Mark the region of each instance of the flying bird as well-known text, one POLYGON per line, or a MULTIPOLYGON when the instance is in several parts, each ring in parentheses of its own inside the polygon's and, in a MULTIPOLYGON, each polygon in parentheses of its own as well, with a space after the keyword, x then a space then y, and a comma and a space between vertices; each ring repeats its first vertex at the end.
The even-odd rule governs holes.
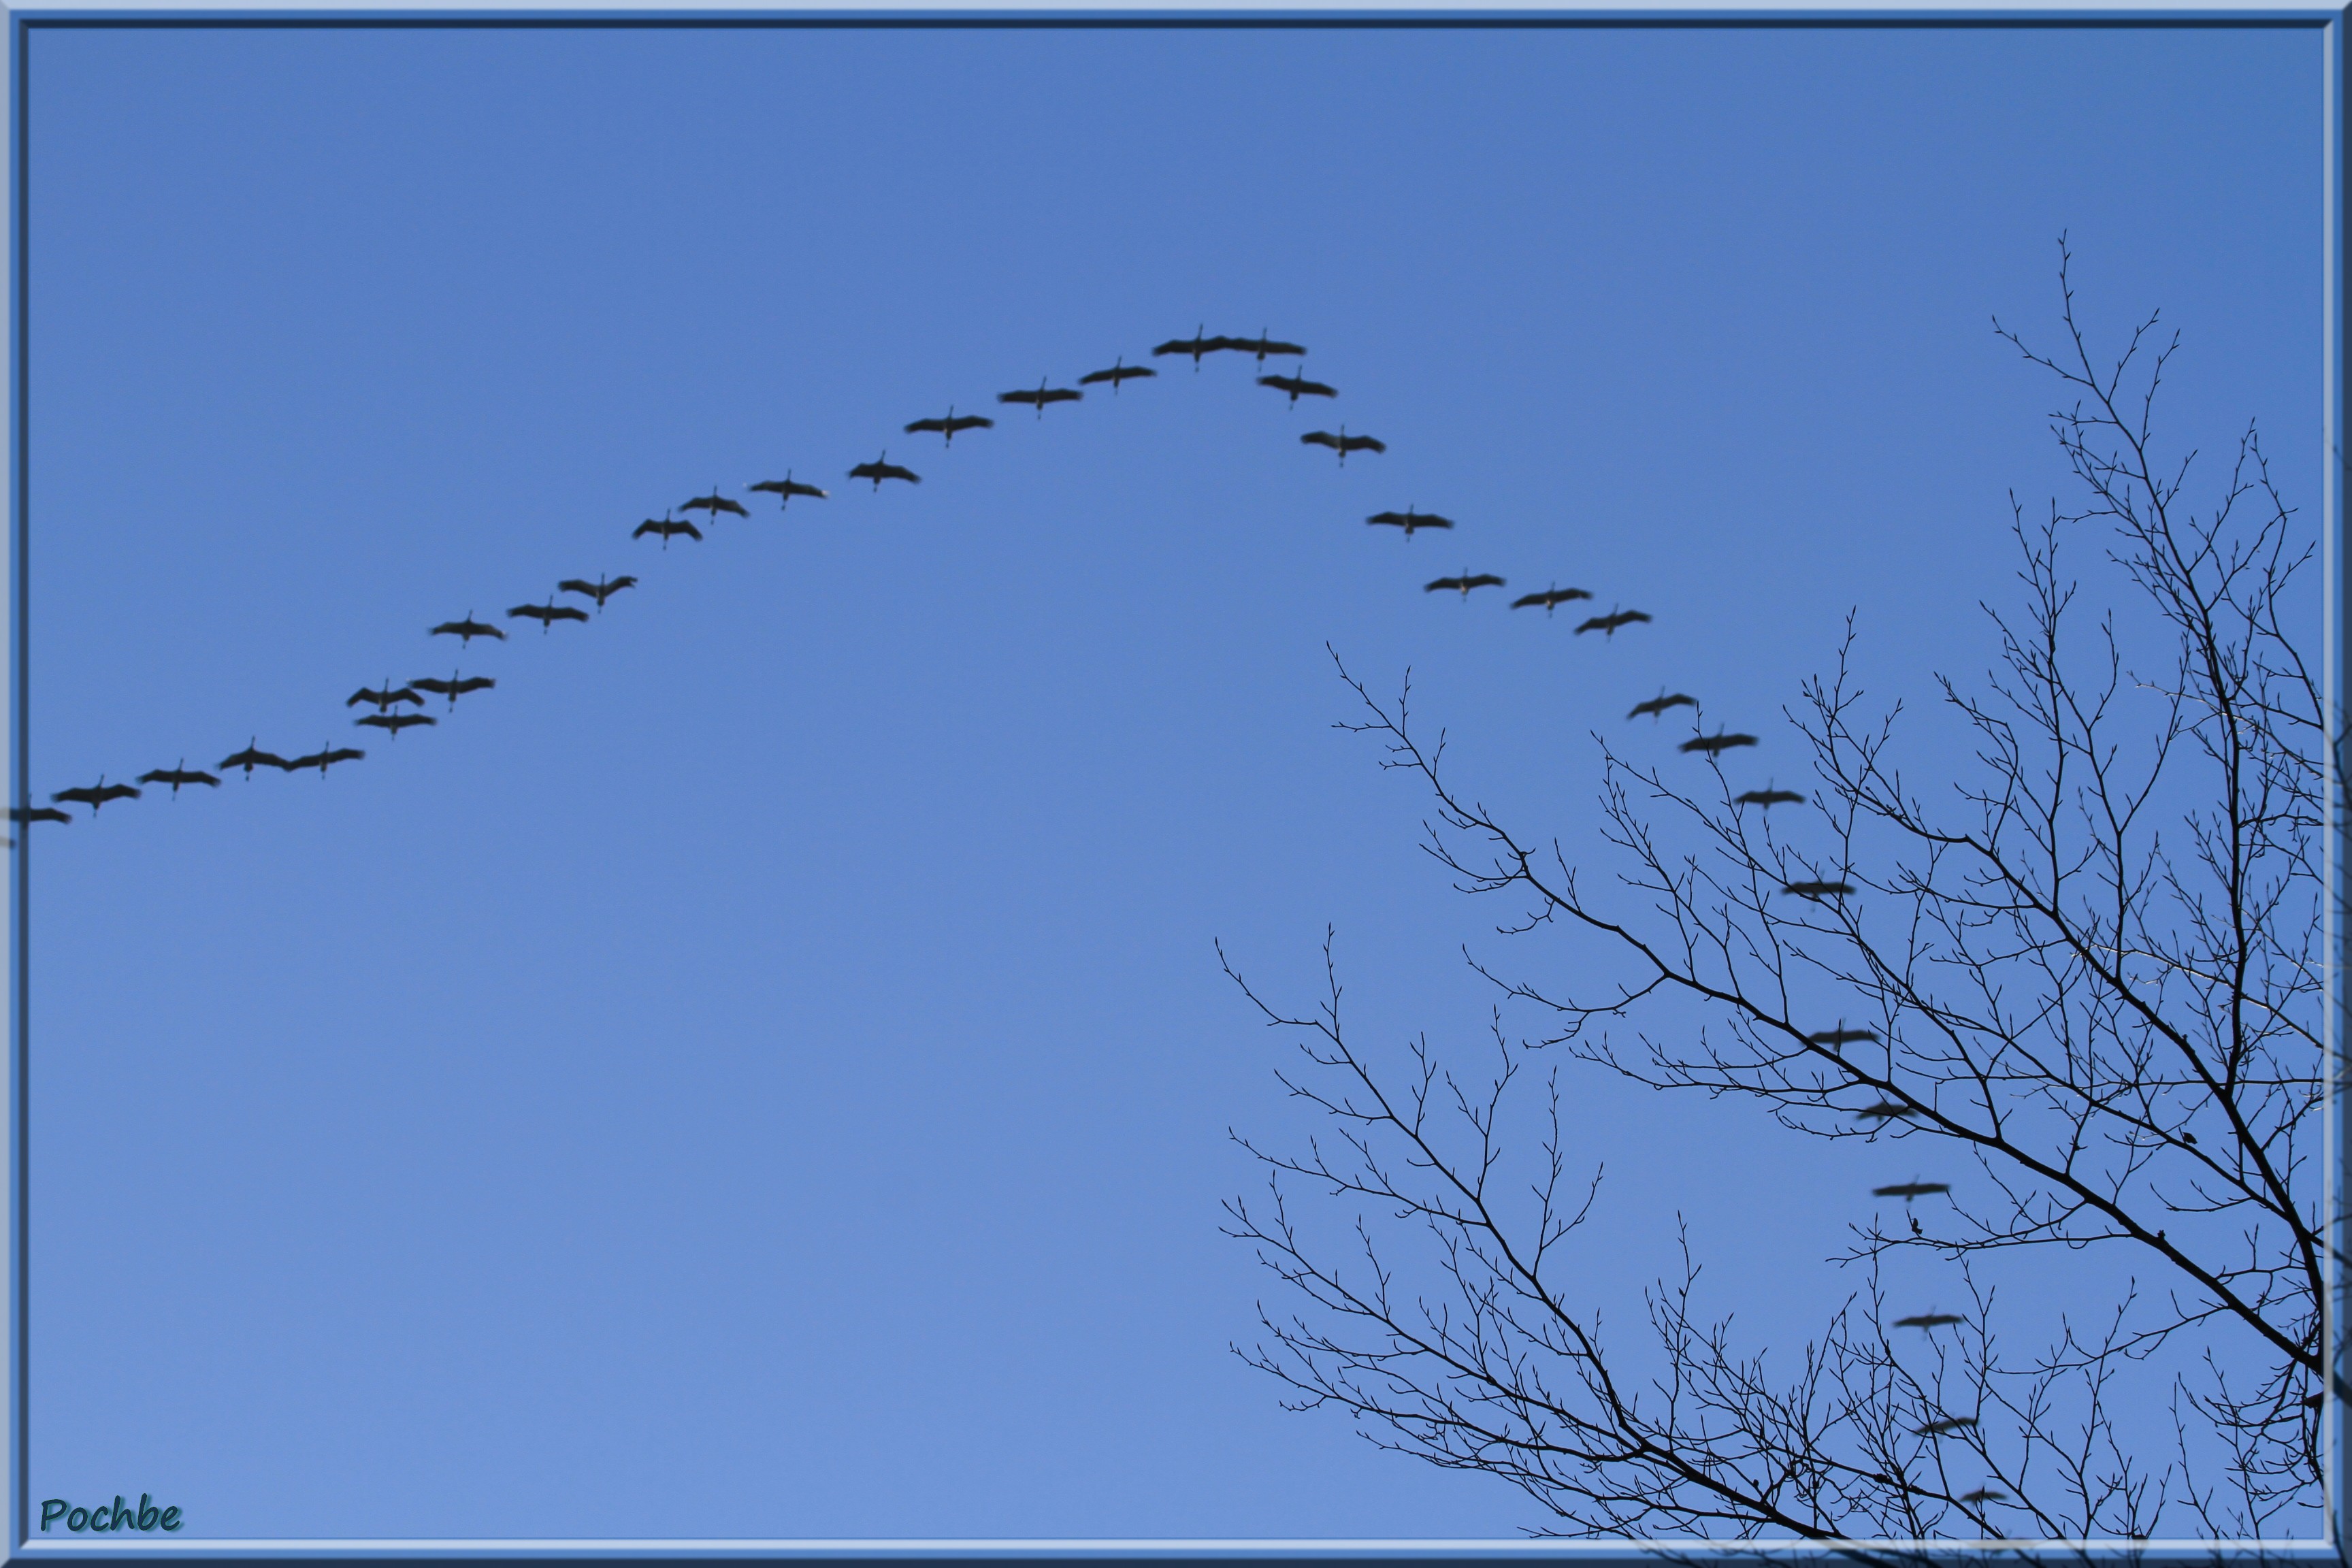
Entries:
POLYGON ((1946 1416, 1929 1422, 1915 1430, 1918 1436, 1934 1437, 1951 1434, 1978 1425, 1978 1418, 1971 1416, 1946 1416))
POLYGON ((1512 608, 1538 606, 1544 607, 1549 616, 1557 605, 1580 599, 1590 599, 1592 595, 1587 591, 1574 588, 1561 589, 1555 584, 1541 593, 1528 595, 1514 602, 1512 608))
POLYGON ((1084 393, 1073 388, 1049 388, 1045 378, 1041 378, 1039 387, 1033 391, 1019 391, 1000 393, 997 400, 1002 403, 1035 405, 1039 419, 1045 406, 1051 403, 1082 400, 1084 393))
POLYGON ((593 585, 582 579, 566 579, 559 584, 559 592, 572 592, 593 598, 600 612, 606 601, 614 594, 637 584, 637 579, 633 575, 625 574, 608 581, 601 575, 593 585))
POLYGON ((398 731, 404 728, 420 725, 434 725, 438 722, 435 718, 422 714, 393 713, 364 716, 353 721, 358 725, 382 728, 391 732, 395 738, 398 731))
POLYGON ((153 770, 139 777, 140 784, 166 784, 171 786, 174 798, 182 785, 203 784, 216 787, 221 781, 209 772, 184 770, 184 757, 171 770, 153 770))
POLYGON ((1402 528, 1408 540, 1416 529, 1428 528, 1450 530, 1455 526, 1453 520, 1435 514, 1421 514, 1410 506, 1404 512, 1386 511, 1367 517, 1368 525, 1396 526, 1402 528))
POLYGON ((713 492, 708 495, 694 498, 680 505, 679 510, 702 510, 709 514, 709 521, 715 522, 716 516, 722 511, 748 518, 748 510, 739 502, 718 494, 714 484, 713 492))
POLYGON ((338 763, 363 758, 366 752, 357 748, 322 748, 320 751, 293 759, 281 764, 289 772, 299 771, 314 766, 318 768, 323 779, 329 767, 338 763))
POLYGON ((1720 732, 1712 736, 1698 735, 1682 743, 1677 749, 1685 752, 1703 752, 1711 756, 1735 747, 1758 745, 1757 738, 1749 734, 1732 732, 1720 732))
POLYGON ((1882 1101, 1854 1112, 1861 1119, 1881 1121, 1915 1116, 1920 1113, 1917 1107, 1889 1100, 1882 1101))
POLYGON ((251 777, 253 770, 257 765, 274 766, 282 770, 289 767, 287 760, 275 754, 259 750, 250 740, 247 749, 222 760, 217 765, 225 769, 242 766, 247 780, 251 777))
POLYGON ((1742 804, 1754 804, 1768 809, 1775 804, 1801 804, 1804 797, 1799 793, 1769 788, 1745 792, 1735 797, 1736 802, 1742 804))
POLYGON ((1925 1330, 1944 1326, 1956 1326, 1963 1323, 1965 1320, 1961 1315, 1929 1312, 1896 1320, 1894 1326, 1904 1327, 1914 1327, 1925 1330))
POLYGON ((361 689, 347 699, 346 707, 352 707, 364 700, 373 704, 381 712, 397 702, 407 701, 422 706, 423 699, 411 689, 393 687, 388 679, 382 689, 361 689))
POLYGON ((849 470, 849 477, 870 479, 873 482, 877 492, 885 479, 899 479, 911 483, 920 483, 920 477, 907 468, 887 463, 887 448, 876 461, 861 464, 849 470))
POLYGON ((1234 340, 1223 336, 1212 337, 1203 335, 1200 327, 1196 327, 1196 333, 1192 340, 1170 340, 1152 349, 1153 355, 1187 354, 1193 358, 1196 371, 1204 353, 1238 347, 1234 340))
POLYGON ((69 824, 73 821, 69 814, 53 807, 33 807, 29 808, 12 808, 9 814, 11 820, 18 822, 52 821, 69 824))
POLYGON ((452 710, 457 697, 472 691, 495 688, 495 679, 481 677, 459 679, 458 672, 454 670, 448 681, 432 678, 421 679, 408 683, 418 689, 446 696, 452 710))
POLYGON ((1294 375, 1269 374, 1257 377, 1258 384, 1284 391, 1288 394, 1288 403, 1294 406, 1301 395, 1337 397, 1336 389, 1328 384, 1294 375))
POLYGON ((787 475, 782 480, 771 480, 755 483, 748 487, 751 491, 774 493, 780 497, 780 511, 788 508, 790 499, 795 495, 824 499, 828 499, 828 492, 820 488, 794 480, 789 469, 787 475))
POLYGON ((1156 371, 1147 367, 1125 367, 1122 355, 1111 368, 1089 374, 1079 378, 1080 387, 1108 382, 1112 385, 1116 395, 1121 384, 1127 379, 1156 376, 1156 371))
POLYGON ((1299 437, 1302 444, 1320 445, 1336 450, 1342 467, 1349 452, 1358 450, 1386 451, 1385 443, 1368 436, 1348 436, 1344 424, 1338 435, 1322 431, 1308 432, 1299 437))
POLYGON ((1263 329, 1260 336, 1254 340, 1229 338, 1219 340, 1223 347, 1234 351, 1254 353, 1261 368, 1265 358, 1271 355, 1304 357, 1307 351, 1302 346, 1269 339, 1263 329))
POLYGON ((54 793, 51 797, 54 802, 71 802, 89 805, 95 815, 110 800, 139 797, 142 792, 138 788, 126 784, 107 785, 101 773, 97 784, 90 786, 79 786, 54 793))
POLYGON ((1846 1028, 1842 1026, 1837 1028, 1817 1032, 1807 1037, 1811 1043, 1832 1046, 1842 1046, 1849 1044, 1875 1042, 1879 1037, 1875 1031, 1868 1028, 1846 1028))
POLYGON ((1667 694, 1662 689, 1660 696, 1638 704, 1629 711, 1628 718, 1648 715, 1655 719, 1670 709, 1679 706, 1697 706, 1696 699, 1689 694, 1667 694))
POLYGON ((470 609, 463 621, 446 622, 432 628, 430 635, 458 635, 462 645, 469 645, 471 638, 478 636, 493 637, 503 641, 506 634, 497 626, 472 620, 470 609))
POLYGON ((1503 586, 1506 581, 1501 577, 1491 574, 1469 574, 1465 571, 1464 574, 1434 580, 1423 585, 1425 593, 1442 590, 1458 590, 1465 601, 1471 589, 1485 585, 1503 586))
POLYGON ((1578 636, 1593 629, 1602 630, 1604 635, 1613 638, 1614 630, 1630 624, 1649 622, 1652 618, 1648 614, 1635 610, 1612 610, 1612 614, 1590 618, 1576 628, 1578 636))
POLYGON ((2006 1501, 2006 1494, 1997 1489, 1980 1488, 1961 1495, 1959 1500, 1965 1504, 1981 1504, 1992 1501, 2006 1501))
POLYGON ((946 445, 951 446, 954 434, 966 429, 992 427, 993 420, 985 416, 957 416, 951 405, 945 418, 922 418, 908 424, 904 427, 907 433, 939 432, 943 434, 946 445))
POLYGON ((543 634, 557 620, 573 620, 584 623, 589 619, 587 613, 572 606, 560 606, 555 605, 551 595, 549 602, 545 606, 527 605, 511 607, 508 613, 510 617, 527 617, 538 620, 542 626, 543 634))
POLYGON ((1915 1182, 1896 1184, 1872 1189, 1874 1196, 1898 1196, 1908 1202, 1917 1197, 1949 1193, 1950 1187, 1948 1183, 1915 1182))
POLYGON ((669 540, 673 535, 683 534, 699 542, 704 538, 701 532, 689 520, 672 521, 667 514, 663 520, 645 520, 634 531, 632 537, 642 537, 648 533, 655 533, 662 537, 665 552, 669 540))
POLYGON ((1851 884, 1843 880, 1811 880, 1783 883, 1782 892, 1816 900, 1826 898, 1842 898, 1856 890, 1851 884))

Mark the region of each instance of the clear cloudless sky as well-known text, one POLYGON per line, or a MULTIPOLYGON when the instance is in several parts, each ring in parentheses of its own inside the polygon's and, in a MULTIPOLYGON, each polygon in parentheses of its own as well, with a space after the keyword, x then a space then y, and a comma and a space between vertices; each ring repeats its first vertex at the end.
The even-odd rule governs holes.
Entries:
MULTIPOLYGON (((1219 1223, 1263 1178, 1228 1130, 1283 1147, 1315 1129, 1272 1076, 1288 1055, 1219 970, 1214 942, 1272 998, 1307 1005, 1330 923, 1355 1028, 1384 1054, 1421 1032, 1475 1068, 1492 999, 1462 950, 1550 978, 1606 975, 1605 955, 1549 936, 1507 945, 1414 847, 1426 803, 1358 737, 1326 644, 1381 693, 1404 679, 1468 791, 1598 867, 1595 733, 1667 760, 1686 726, 1623 717, 1664 685, 1764 741, 1738 769, 1804 786, 1784 709, 1857 610, 1864 683, 1891 700, 1991 660, 1981 602, 2013 592, 2009 494, 2037 513, 2066 483, 2046 426, 2058 390, 1992 333, 1992 318, 2055 346, 2059 234, 2103 353, 2154 309, 2183 334, 2158 433, 2210 468, 2258 420, 2280 484, 2315 529, 2321 496, 2321 41, 2312 30, 586 27, 37 29, 29 38, 30 788, 357 744, 363 762, 131 800, 31 834, 32 1497, 156 1496, 203 1536, 1513 1536, 1545 1516, 1511 1488, 1379 1451, 1336 1413, 1297 1414, 1229 1349, 1293 1303, 1219 1223), (1194 329, 1293 339, 1338 398, 1287 406, 1244 357, 1151 358, 1194 329), (461 670, 499 682, 396 739, 352 726, 354 689, 461 670), (1607 641, 1507 599, 1557 582, 1656 617, 1607 641), (1123 357, 1160 374, 1034 415, 994 397, 1123 357), (507 619, 569 576, 638 576, 584 626, 507 619), (714 486, 751 510, 666 548, 630 531, 714 486), (901 427, 951 406, 997 418, 952 444, 901 427), (1297 437, 1343 424, 1389 444, 1344 463, 1297 437), (746 486, 790 471, 832 491, 783 510, 746 486), (1412 505, 1461 524, 1406 539, 1364 518, 1412 505), (845 475, 884 451, 923 479, 877 490, 845 475), (502 644, 426 635, 467 613, 512 628, 502 644), (1421 584, 1465 569, 1509 580, 1466 600, 1421 584)), ((1715 1301, 1779 1366, 1856 1282, 1822 1260, 1912 1152, 1794 1142, 1741 1106, 1654 1097, 1568 1071, 1575 1161, 1609 1172, 1578 1268, 1622 1341, 1685 1215, 1715 1301)), ((1917 767, 1963 764, 1926 724, 1917 767)))

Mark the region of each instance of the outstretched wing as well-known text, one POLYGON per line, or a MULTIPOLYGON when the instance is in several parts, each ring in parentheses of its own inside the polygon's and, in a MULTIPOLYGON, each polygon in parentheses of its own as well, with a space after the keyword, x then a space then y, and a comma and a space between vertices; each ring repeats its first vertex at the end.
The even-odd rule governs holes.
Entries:
POLYGON ((1462 589, 1465 585, 1465 579, 1457 577, 1446 577, 1433 581, 1425 584, 1425 591, 1435 591, 1444 589, 1462 589))
POLYGON ((1360 436, 1345 437, 1340 446, 1342 450, 1368 449, 1377 452, 1386 451, 1385 444, 1377 438, 1360 436))
POLYGON ((1473 587, 1483 585, 1505 585, 1505 579, 1497 575, 1487 574, 1482 574, 1466 579, 1466 586, 1473 587))
POLYGON ((1341 448, 1340 437, 1327 432, 1314 431, 1303 434, 1300 437, 1301 444, 1312 444, 1338 449, 1341 448))
POLYGON ((600 591, 597 586, 579 579, 567 579, 559 583, 558 592, 572 592, 592 597, 600 597, 600 591))
POLYGON ((556 606, 541 611, 541 616, 545 622, 556 619, 567 619, 586 622, 589 618, 587 613, 572 606, 556 606))

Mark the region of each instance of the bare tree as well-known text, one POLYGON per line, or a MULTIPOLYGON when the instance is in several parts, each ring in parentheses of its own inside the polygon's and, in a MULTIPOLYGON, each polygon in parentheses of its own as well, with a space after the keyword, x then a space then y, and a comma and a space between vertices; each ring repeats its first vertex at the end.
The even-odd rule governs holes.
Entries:
POLYGON ((2315 1531, 2329 1260, 2323 1223, 2325 767, 2338 762, 2314 661, 2313 548, 2272 483, 2251 426, 2221 489, 2200 513, 2183 500, 2189 460, 2162 467, 2150 440, 2153 404, 2178 337, 2158 347, 2153 316, 2104 369, 2079 327, 2062 241, 2063 352, 2052 357, 1994 328, 2066 390, 2053 426, 2083 499, 2032 521, 2011 499, 2023 604, 1994 616, 2000 664, 1978 688, 1943 681, 1940 704, 1974 739, 1974 777, 1916 788, 1896 763, 1899 710, 1864 711, 1851 620, 1832 672, 1808 682, 1788 718, 1809 747, 1817 786, 1801 806, 1742 801, 1715 759, 1696 793, 1603 749, 1604 874, 1507 825, 1455 785, 1401 698, 1386 705, 1345 670, 1388 766, 1413 775, 1434 803, 1425 846, 1465 891, 1513 903, 1505 935, 1558 935, 1618 979, 1597 994, 1472 963, 1500 989, 1488 1073, 1460 1078, 1421 1042, 1405 1074, 1380 1067, 1343 1026, 1336 970, 1318 1009, 1281 1009, 1242 984, 1270 1023, 1301 1031, 1302 1063, 1283 1079, 1337 1134, 1290 1152, 1242 1141, 1269 1169, 1270 1194, 1228 1204, 1230 1226, 1301 1299, 1244 1356, 1286 1384, 1297 1407, 1338 1406, 1383 1447, 1510 1480, 1549 1510, 1549 1534, 1827 1539, 2241 1537, 2315 1531), (1860 1285, 1800 1352, 1767 1360, 1700 1304, 1696 1261, 1648 1293, 1647 1343, 1606 1342, 1576 1247, 1598 1181, 1578 1173, 1557 1068, 1535 1084, 1528 1054, 1547 1047, 1654 1089, 1740 1098, 1805 1138, 1890 1138, 1964 1154, 1982 1176, 1899 1227, 1859 1225, 1843 1257, 1860 1285), (2068 1318, 2022 1354, 2005 1346, 1989 1274, 2022 1252, 2095 1281, 2098 1321, 2068 1318), (1916 1253, 1955 1270, 1957 1310, 1895 1317, 1880 1271, 1916 1253), (1306 1188, 1360 1206, 1352 1246, 1334 1247, 1299 1205, 1306 1188), (2095 529, 2109 596, 2090 605, 2061 554, 2095 529), (1509 1038, 1502 1007, 1551 1020, 1537 1039, 1509 1038), (2160 668, 2134 669, 2124 650, 2154 645, 2160 668))

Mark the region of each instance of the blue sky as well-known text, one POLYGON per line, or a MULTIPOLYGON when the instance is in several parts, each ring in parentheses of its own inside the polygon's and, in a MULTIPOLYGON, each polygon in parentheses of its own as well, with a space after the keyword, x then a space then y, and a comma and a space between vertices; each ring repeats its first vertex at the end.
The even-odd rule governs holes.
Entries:
MULTIPOLYGON (((532 28, 38 30, 30 37, 30 786, 37 794, 236 752, 363 745, 362 763, 113 805, 32 845, 33 1495, 157 1494, 207 1536, 1507 1536, 1543 1520, 1517 1492, 1376 1451, 1332 1415, 1296 1415, 1226 1348, 1288 1303, 1220 1225, 1219 1201, 1260 1183, 1227 1130, 1278 1142, 1307 1128, 1271 1075, 1285 1055, 1219 971, 1213 941, 1270 993, 1310 995, 1328 921, 1366 1035, 1475 1049, 1491 999, 1461 960, 1493 935, 1413 847, 1425 804, 1352 738, 1326 644, 1381 691, 1404 675, 1475 795, 1582 852, 1596 845, 1597 731, 1641 746, 1624 710, 1666 685, 1765 739, 1742 770, 1801 777, 1780 713, 1857 609, 1868 683, 1894 696, 1993 656, 1979 603, 2011 589, 2008 494, 2036 510, 2064 481, 2045 423, 2055 392, 1992 334, 1990 317, 2054 342, 2056 236, 2070 234, 2084 315, 2110 344, 2154 308, 2183 333, 2164 429, 2211 454, 2257 419, 2288 498, 2315 516, 2321 471, 2320 35, 2284 30, 532 28), (1421 584, 1462 570, 1578 586, 1657 617, 1604 643, 1487 590, 1465 602, 1421 584), (1150 359, 1194 327, 1294 339, 1339 398, 1290 409, 1237 357, 1150 359), (461 668, 499 683, 396 741, 352 727, 351 691, 461 668), (1161 374, 1034 417, 994 395, 1120 357, 1161 374), (504 621, 567 576, 639 576, 586 626, 504 621), (715 484, 752 509, 667 551, 629 531, 715 484), (951 447, 900 426, 953 406, 998 417, 951 447), (745 487, 789 469, 833 491, 782 513, 745 487), (1343 423, 1389 444, 1340 464, 1297 436, 1343 423), (1405 540, 1362 519, 1412 504, 1461 523, 1405 540), (469 612, 516 629, 463 650, 425 628, 469 612), (924 479, 876 492, 845 472, 885 450, 924 479)), ((1622 1304, 1665 1268, 1677 1212, 1762 1345, 1790 1345, 1853 1285, 1823 1265, 1894 1153, 1791 1144, 1746 1112, 1572 1079, 1581 1159, 1610 1170, 1592 1247, 1594 1290, 1622 1304)))

